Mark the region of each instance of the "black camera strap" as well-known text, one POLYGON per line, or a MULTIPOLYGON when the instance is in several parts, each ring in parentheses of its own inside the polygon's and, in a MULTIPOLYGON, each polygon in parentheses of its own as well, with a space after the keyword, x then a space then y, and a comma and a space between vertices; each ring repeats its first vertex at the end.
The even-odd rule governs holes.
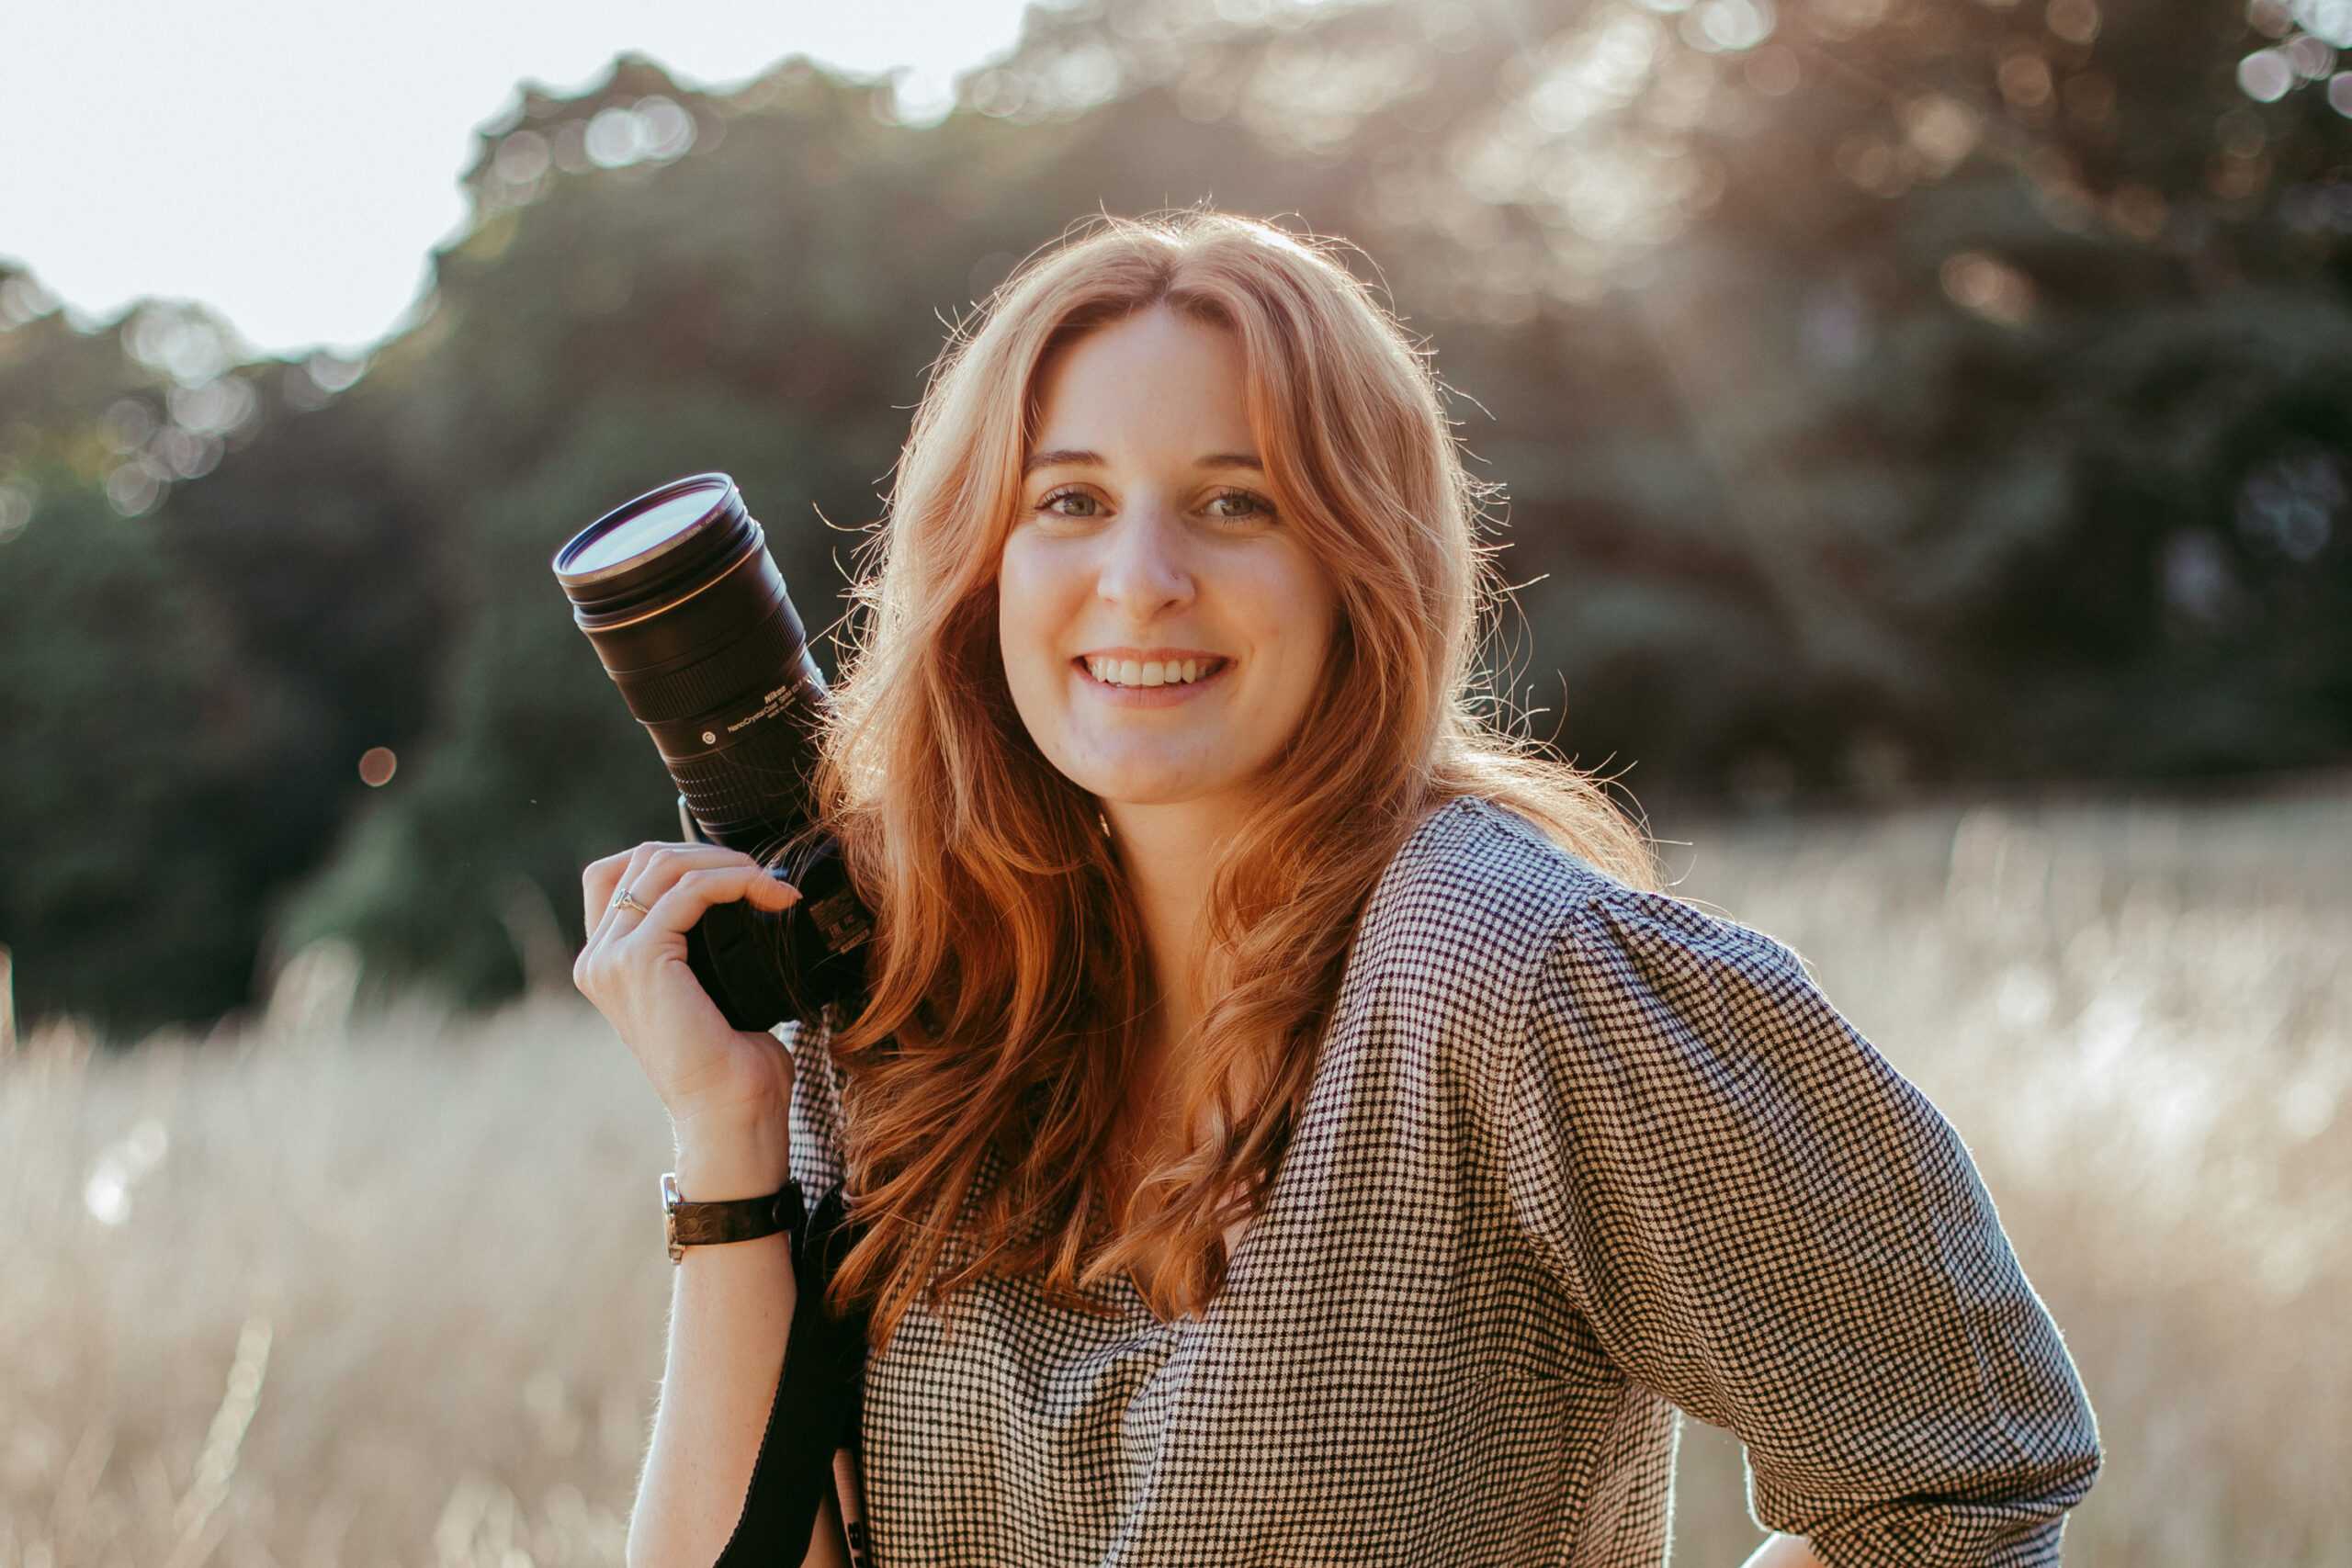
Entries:
POLYGON ((799 1568, 809 1550, 822 1502, 829 1489, 835 1489, 838 1512, 846 1523, 845 1555, 856 1568, 873 1568, 858 1497, 842 1495, 837 1474, 854 1489, 862 1377, 866 1347, 867 1314, 862 1310, 836 1317, 825 1305, 828 1286, 856 1237, 838 1186, 816 1204, 794 1247, 797 1302, 786 1359, 741 1516, 717 1568, 799 1568), (836 1452, 848 1454, 850 1464, 837 1467, 836 1452))

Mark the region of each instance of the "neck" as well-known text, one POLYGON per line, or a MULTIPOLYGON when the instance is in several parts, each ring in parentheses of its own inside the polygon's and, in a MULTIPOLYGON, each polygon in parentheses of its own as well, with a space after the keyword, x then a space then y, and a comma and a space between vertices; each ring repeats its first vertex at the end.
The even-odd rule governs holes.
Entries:
POLYGON ((1193 802, 1162 806, 1141 806, 1104 801, 1101 807, 1142 922, 1155 984, 1158 1056, 1164 1060, 1181 1055, 1203 1011, 1200 942, 1223 830, 1232 818, 1222 803, 1193 802))

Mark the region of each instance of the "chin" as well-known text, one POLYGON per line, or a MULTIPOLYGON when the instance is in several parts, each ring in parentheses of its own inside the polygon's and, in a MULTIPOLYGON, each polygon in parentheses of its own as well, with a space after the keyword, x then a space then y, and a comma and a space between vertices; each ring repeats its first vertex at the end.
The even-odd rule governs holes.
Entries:
POLYGON ((1080 784, 1100 801, 1125 806, 1149 807, 1180 805, 1215 792, 1190 780, 1121 777, 1080 784))
POLYGON ((1223 777, 1204 777, 1198 769, 1147 763, 1125 766, 1105 766, 1063 771, 1071 780, 1101 801, 1139 807, 1179 805, 1221 792, 1234 782, 1223 777))

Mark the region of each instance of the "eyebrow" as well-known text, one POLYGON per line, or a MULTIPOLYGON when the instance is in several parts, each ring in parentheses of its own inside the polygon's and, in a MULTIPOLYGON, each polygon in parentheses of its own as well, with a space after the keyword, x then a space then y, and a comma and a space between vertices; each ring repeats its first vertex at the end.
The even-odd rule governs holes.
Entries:
MULTIPOLYGON (((1023 464, 1023 474, 1024 478, 1043 468, 1060 467, 1103 467, 1106 462, 1100 454, 1085 449, 1049 449, 1033 454, 1023 464)), ((1246 469, 1263 473, 1263 465, 1257 456, 1246 453, 1212 454, 1200 459, 1198 467, 1217 469, 1246 469)))

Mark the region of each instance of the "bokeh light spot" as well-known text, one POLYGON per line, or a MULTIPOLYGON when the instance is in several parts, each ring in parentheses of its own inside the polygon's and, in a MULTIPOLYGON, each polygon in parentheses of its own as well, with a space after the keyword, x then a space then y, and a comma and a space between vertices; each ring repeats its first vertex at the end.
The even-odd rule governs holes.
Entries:
POLYGON ((169 376, 183 386, 195 387, 211 380, 245 355, 229 329, 199 306, 152 300, 140 308, 124 324, 120 332, 124 347, 130 357, 148 368, 169 376))
POLYGON ((251 421, 258 402, 248 382, 239 376, 223 376, 194 389, 175 387, 165 398, 175 423, 198 435, 227 435, 240 431, 251 421))
POLYGON ((1996 82, 2005 100, 2016 108, 2032 109, 2047 103, 2052 95, 2052 79, 2047 61, 2030 44, 2005 53, 1996 70, 1996 82))
POLYGON ((2289 61, 2298 77, 2306 80, 2318 80, 2327 78, 2335 70, 2336 51, 2324 40, 2303 34, 2294 39, 2286 46, 2289 61))
POLYGON ((58 299, 28 274, 16 273, 0 281, 0 330, 11 330, 28 321, 51 313, 61 307, 58 299))
MULTIPOLYGON (((685 154, 695 144, 696 130, 694 117, 672 99, 658 95, 645 97, 629 106, 609 105, 588 121, 582 145, 587 160, 602 168, 617 169, 646 162, 667 163, 685 154)), ((563 164, 563 146, 560 137, 552 152, 559 165, 563 164)))
POLYGON ((2297 0, 2291 8, 2291 15, 2308 33, 2339 49, 2352 48, 2352 0, 2297 0))
POLYGON ((374 747, 366 751, 359 760, 358 770, 363 783, 371 788, 382 786, 390 782, 397 770, 397 757, 392 750, 383 747, 374 747))
POLYGON ((2023 273, 1981 252, 1963 252, 1948 258, 1939 274, 1944 290, 1956 305, 1986 320, 2009 327, 2021 327, 2031 318, 2035 296, 2030 281, 2023 273))
POLYGON ((1777 16, 1770 0, 1705 0, 1685 14, 1679 30, 1685 41, 1700 51, 1735 52, 1755 48, 1770 38, 1777 27, 1777 16))
POLYGON ((138 1124, 129 1135, 107 1145, 96 1159, 85 1180, 83 1192, 85 1207, 94 1219, 109 1227, 120 1226, 130 1216, 132 1188, 159 1166, 169 1150, 168 1133, 160 1122, 146 1120, 138 1124))
POLYGON ((600 167, 616 168, 634 163, 638 158, 637 127, 634 112, 628 108, 616 106, 601 110, 588 122, 584 146, 589 159, 600 167))
POLYGON ((2275 102, 2285 95, 2296 82, 2296 73, 2285 50, 2268 49, 2247 55, 2239 62, 2237 79, 2242 91, 2257 102, 2275 102))
POLYGON ((2178 529, 2165 540, 2160 576, 2165 598, 2175 610, 2189 619, 2210 625, 2218 624, 2226 614, 2235 585, 2222 541, 2208 529, 2178 529))
POLYGON ((1975 115, 1963 104, 1944 96, 1931 94, 1906 104, 1902 116, 1908 143, 1926 166, 1926 172, 1936 178, 1951 170, 1975 148, 1980 133, 1975 115))
POLYGON ((2345 473, 2333 454, 2306 453, 2279 457, 2257 468, 2244 479, 2238 491, 2236 511, 2239 526, 2248 536, 2267 542, 2298 563, 2309 563, 2325 548, 2333 534, 2337 516, 2349 498, 2345 473))
POLYGON ((540 177, 549 166, 552 154, 546 139, 534 131, 525 130, 510 134, 501 141, 494 161, 498 175, 511 186, 526 186, 540 177))
POLYGON ((2046 24, 2053 35, 2068 42, 2078 45, 2089 45, 2099 32, 2102 19, 2096 0, 2050 0, 2046 14, 2046 24))
POLYGON ((109 450, 120 455, 128 455, 140 449, 153 434, 158 423, 153 412, 144 403, 135 399, 123 399, 113 404, 101 421, 100 437, 109 450))
POLYGON ((122 464, 110 471, 104 483, 104 491, 108 502, 119 514, 128 517, 141 516, 153 509, 162 498, 165 476, 150 466, 153 460, 143 457, 122 464))
POLYGON ((0 480, 0 545, 6 545, 23 533, 31 520, 38 500, 38 490, 31 480, 17 474, 0 480))

